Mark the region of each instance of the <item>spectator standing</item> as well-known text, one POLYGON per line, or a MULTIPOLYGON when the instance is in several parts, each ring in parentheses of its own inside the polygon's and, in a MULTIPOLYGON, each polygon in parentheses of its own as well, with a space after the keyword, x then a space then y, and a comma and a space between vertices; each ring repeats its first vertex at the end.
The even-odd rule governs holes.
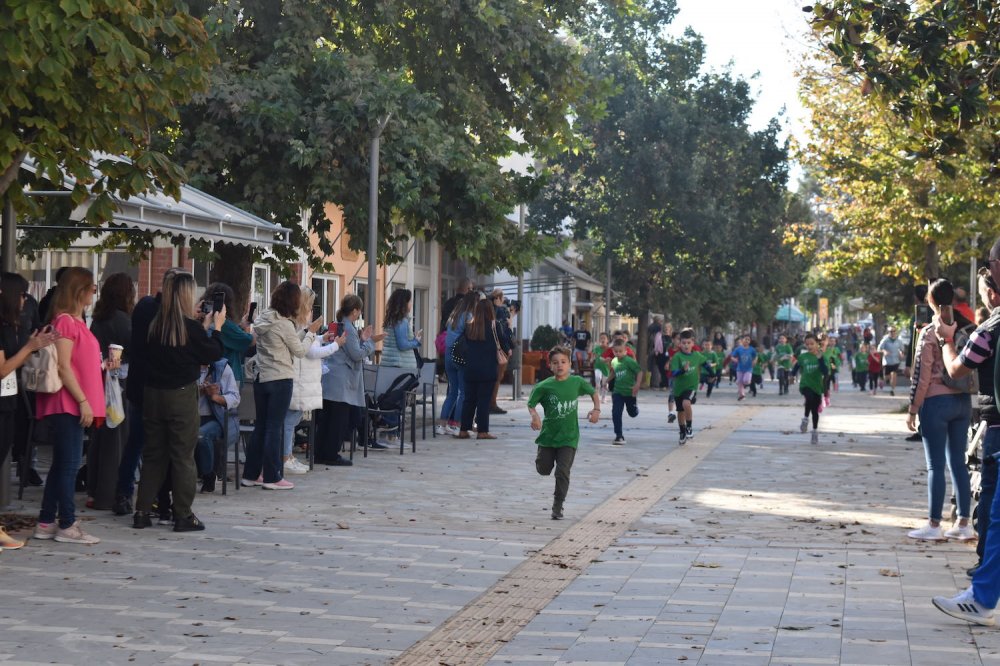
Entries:
MULTIPOLYGON (((84 430, 106 415, 99 343, 84 322, 84 312, 92 303, 97 289, 90 271, 77 267, 66 268, 52 297, 49 309, 52 327, 59 337, 56 343, 59 376, 63 386, 57 393, 36 393, 36 418, 45 420, 53 446, 52 465, 46 479, 42 504, 34 534, 36 539, 54 539, 61 542, 87 544, 99 543, 99 539, 83 531, 76 520, 74 495, 76 477, 80 466, 84 430)), ((112 369, 116 366, 111 362, 108 367, 112 369)))
POLYGON ((578 375, 583 375, 590 358, 591 333, 583 328, 579 328, 574 333, 574 339, 575 347, 573 352, 574 356, 574 363, 578 375))
POLYGON ((328 371, 322 378, 323 407, 318 429, 316 462, 336 466, 352 466, 352 461, 340 455, 343 444, 360 425, 365 403, 363 375, 363 363, 374 353, 375 343, 385 338, 385 332, 373 336, 371 324, 359 332, 355 324, 361 317, 364 304, 361 298, 349 293, 342 300, 337 315, 339 326, 346 335, 339 351, 326 359, 328 371))
POLYGON ((255 421, 253 434, 248 449, 241 483, 245 486, 259 486, 271 490, 294 489, 294 484, 284 479, 283 442, 282 431, 291 401, 295 372, 293 358, 304 358, 312 346, 323 319, 318 318, 311 323, 301 339, 294 319, 300 315, 301 291, 297 284, 287 281, 282 283, 272 292, 269 308, 264 311, 254 324, 257 337, 257 376, 252 377, 255 403, 255 421))
MULTIPOLYGON (((318 411, 322 409, 322 387, 321 382, 323 371, 322 360, 337 352, 346 339, 346 332, 328 331, 325 335, 316 337, 303 358, 292 358, 295 374, 289 408, 284 420, 283 431, 283 463, 285 475, 307 473, 310 468, 298 461, 293 452, 296 427, 306 412, 318 411)), ((316 295, 314 291, 307 287, 302 287, 299 309, 294 321, 297 327, 299 336, 305 338, 316 295)))
POLYGON ((439 331, 445 331, 448 327, 451 316, 454 310, 472 288, 472 281, 467 277, 463 277, 459 282, 454 295, 445 301, 442 306, 439 331))
POLYGON ((477 304, 471 321, 466 328, 467 352, 465 375, 466 396, 464 397, 461 427, 457 437, 461 439, 469 439, 474 417, 477 425, 477 439, 497 439, 489 431, 490 397, 502 367, 498 360, 500 353, 506 354, 509 350, 496 322, 494 306, 487 300, 480 300, 477 304))
MULTIPOLYGON (((128 354, 131 337, 131 315, 135 302, 135 285, 127 273, 116 273, 106 278, 101 288, 100 295, 94 307, 90 329, 98 341, 103 358, 109 358, 109 345, 116 345, 122 348, 121 367, 117 381, 123 390, 128 370, 128 354)), ((111 509, 114 501, 122 450, 132 424, 127 419, 115 428, 109 428, 106 424, 95 430, 87 452, 87 477, 88 507, 105 510, 111 509)))
MULTIPOLYGON (((17 406, 21 402, 19 369, 33 352, 54 342, 57 334, 38 332, 25 336, 20 324, 22 304, 25 300, 27 283, 22 276, 14 273, 3 273, 0 277, 0 465, 5 461, 12 448, 16 434, 15 423, 17 406)), ((0 550, 14 550, 22 547, 24 543, 9 536, 0 524, 0 550)))
POLYGON ((464 366, 454 362, 451 351, 457 341, 465 334, 466 326, 472 318, 475 307, 479 300, 479 295, 473 291, 464 296, 462 300, 453 310, 447 325, 445 343, 445 368, 447 375, 447 394, 442 407, 441 420, 436 433, 458 435, 462 412, 465 390, 464 386, 465 370, 464 366))
POLYGON ((498 356, 498 365, 496 371, 496 378, 491 397, 489 410, 491 414, 506 414, 507 412, 498 406, 497 401, 500 386, 506 373, 511 349, 511 330, 509 325, 510 313, 506 305, 503 290, 495 289, 490 296, 494 309, 495 322, 494 326, 504 358, 501 362, 498 356))
POLYGON ((417 360, 422 340, 422 329, 413 333, 410 316, 412 311, 412 291, 402 288, 394 291, 388 300, 383 325, 386 335, 383 342, 383 348, 380 364, 389 367, 396 367, 407 368, 416 370, 418 366, 417 360))
POLYGON ((160 306, 149 327, 146 370, 142 416, 145 441, 143 448, 143 463, 132 526, 138 530, 152 525, 150 513, 155 498, 169 475, 172 491, 174 532, 203 531, 206 527, 192 512, 197 476, 194 456, 200 428, 198 383, 202 366, 219 360, 224 354, 218 332, 225 318, 225 307, 198 321, 199 311, 195 298, 196 284, 193 275, 183 271, 177 271, 164 279, 160 306))

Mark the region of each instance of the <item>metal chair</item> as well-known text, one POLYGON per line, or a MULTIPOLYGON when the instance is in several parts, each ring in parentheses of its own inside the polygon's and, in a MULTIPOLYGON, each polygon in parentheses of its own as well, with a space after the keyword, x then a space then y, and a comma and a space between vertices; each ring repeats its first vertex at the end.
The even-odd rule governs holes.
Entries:
POLYGON ((238 411, 238 418, 240 435, 234 448, 234 484, 238 492, 240 486, 240 443, 246 450, 246 438, 253 435, 256 413, 255 401, 252 382, 241 386, 241 399, 238 411))

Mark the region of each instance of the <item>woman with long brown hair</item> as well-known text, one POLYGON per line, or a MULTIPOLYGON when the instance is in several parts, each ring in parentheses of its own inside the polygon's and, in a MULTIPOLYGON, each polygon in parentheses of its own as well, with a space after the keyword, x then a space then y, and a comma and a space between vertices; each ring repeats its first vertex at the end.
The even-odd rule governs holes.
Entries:
POLYGON ((509 348, 504 337, 498 332, 493 303, 484 297, 476 305, 472 320, 467 324, 465 334, 466 339, 465 394, 463 401, 461 428, 457 438, 468 440, 475 416, 477 428, 477 439, 497 439, 489 431, 490 404, 500 365, 498 358, 499 352, 508 352, 509 348))
MULTIPOLYGON (((84 429, 105 416, 105 403, 99 343, 84 321, 84 312, 92 303, 97 290, 91 271, 78 267, 69 267, 63 273, 54 294, 49 313, 52 328, 60 337, 55 343, 58 359, 58 374, 63 387, 55 393, 36 393, 36 418, 45 421, 53 446, 53 461, 46 480, 41 508, 34 534, 35 539, 53 539, 60 542, 90 544, 99 543, 99 539, 84 532, 76 521, 74 493, 76 477, 80 466, 84 429)), ((116 367, 114 363, 108 363, 109 369, 116 367)))

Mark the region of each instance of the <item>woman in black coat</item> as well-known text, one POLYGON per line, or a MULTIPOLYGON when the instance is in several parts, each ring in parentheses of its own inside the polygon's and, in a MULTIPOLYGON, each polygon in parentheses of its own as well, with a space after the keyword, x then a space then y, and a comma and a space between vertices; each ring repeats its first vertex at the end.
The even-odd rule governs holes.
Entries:
POLYGON ((498 331, 493 304, 484 298, 478 302, 473 312, 473 319, 467 324, 465 332, 466 343, 465 392, 461 420, 461 427, 457 437, 461 439, 469 439, 474 415, 477 427, 477 439, 497 439, 489 431, 489 418, 493 388, 498 376, 498 349, 508 354, 510 348, 505 336, 498 331))

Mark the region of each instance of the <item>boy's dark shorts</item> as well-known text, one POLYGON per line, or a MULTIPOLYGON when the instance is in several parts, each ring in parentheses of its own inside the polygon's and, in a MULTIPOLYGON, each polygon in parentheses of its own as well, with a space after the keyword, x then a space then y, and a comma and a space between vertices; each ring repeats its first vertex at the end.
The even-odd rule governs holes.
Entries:
POLYGON ((689 390, 688 391, 684 391, 679 394, 675 396, 675 403, 678 407, 682 406, 685 401, 692 402, 695 395, 695 391, 689 390))
POLYGON ((883 368, 885 375, 887 375, 898 372, 900 364, 893 364, 891 365, 885 365, 883 368))

